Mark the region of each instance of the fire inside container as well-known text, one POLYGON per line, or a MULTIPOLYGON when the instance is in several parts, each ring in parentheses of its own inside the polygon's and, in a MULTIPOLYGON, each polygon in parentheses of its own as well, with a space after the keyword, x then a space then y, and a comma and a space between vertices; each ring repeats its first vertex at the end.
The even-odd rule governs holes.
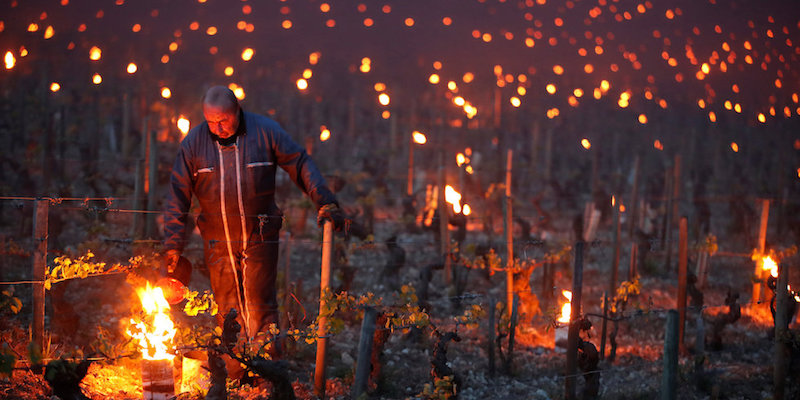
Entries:
POLYGON ((143 359, 141 363, 142 371, 143 400, 166 400, 174 397, 175 393, 173 373, 173 360, 151 360, 143 359))

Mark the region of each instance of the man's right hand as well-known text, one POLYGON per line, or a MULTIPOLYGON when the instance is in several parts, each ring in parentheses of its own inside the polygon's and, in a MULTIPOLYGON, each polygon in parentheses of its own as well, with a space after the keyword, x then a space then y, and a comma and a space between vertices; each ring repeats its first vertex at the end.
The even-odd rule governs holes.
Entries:
POLYGON ((179 259, 181 254, 179 250, 171 249, 166 251, 163 257, 162 274, 166 276, 167 274, 171 274, 175 271, 179 259))

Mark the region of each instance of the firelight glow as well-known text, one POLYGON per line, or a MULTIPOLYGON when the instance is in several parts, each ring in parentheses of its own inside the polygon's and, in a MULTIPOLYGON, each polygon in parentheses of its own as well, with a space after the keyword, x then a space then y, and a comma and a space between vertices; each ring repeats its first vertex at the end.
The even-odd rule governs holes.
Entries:
POLYGON ((15 66, 16 60, 13 53, 11 51, 7 51, 4 57, 5 68, 10 70, 11 69, 15 66))
POLYGON ((762 270, 766 271, 770 271, 771 276, 775 278, 779 277, 778 276, 778 268, 777 263, 773 260, 771 256, 766 256, 762 258, 762 270))
POLYGON ((132 63, 129 63, 126 69, 127 73, 132 74, 134 74, 138 69, 137 65, 135 63, 131 62, 132 63))
POLYGON ((558 322, 565 323, 570 323, 571 306, 572 296, 572 292, 568 290, 562 290, 562 295, 568 300, 562 307, 561 311, 561 315, 558 319, 558 322))
POLYGON ((184 137, 187 134, 190 129, 190 121, 182 115, 181 115, 178 120, 177 122, 177 126, 184 137))
POLYGON ((177 331, 169 316, 169 305, 164 296, 163 291, 160 287, 152 287, 148 282, 146 287, 137 289, 137 294, 140 299, 144 315, 143 320, 130 319, 131 326, 127 330, 127 334, 132 338, 138 341, 144 359, 151 360, 172 360, 175 355, 170 353, 173 337, 177 331))
POLYGON ((445 199, 447 203, 451 204, 455 213, 461 213, 462 209, 460 202, 462 197, 460 193, 456 191, 451 185, 446 185, 445 190, 445 199))
POLYGON ((426 135, 418 131, 414 131, 412 134, 413 139, 414 143, 421 144, 419 145, 424 145, 427 141, 426 135))
POLYGON ((324 125, 323 124, 320 128, 320 141, 324 142, 331 138, 331 133, 329 129, 324 125))

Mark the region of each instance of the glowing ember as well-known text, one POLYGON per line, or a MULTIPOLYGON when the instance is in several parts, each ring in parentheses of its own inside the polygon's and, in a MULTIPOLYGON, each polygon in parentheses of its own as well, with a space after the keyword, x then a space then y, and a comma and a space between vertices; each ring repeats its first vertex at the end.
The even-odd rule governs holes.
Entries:
POLYGON ((102 55, 102 53, 101 49, 96 46, 93 46, 90 50, 90 59, 94 61, 96 61, 100 59, 102 55))
POLYGON ((161 91, 161 96, 166 99, 169 99, 171 96, 171 91, 168 87, 164 87, 161 91))
POLYGON ((581 145, 587 150, 591 148, 591 144, 589 140, 585 138, 584 137, 581 141, 581 145))
POLYGON ((134 63, 132 62, 128 64, 127 69, 126 69, 129 74, 134 74, 138 69, 137 65, 134 63))
POLYGON ((177 122, 177 126, 181 133, 185 136, 188 132, 190 128, 190 121, 182 115, 181 115, 178 120, 177 122))
POLYGON ((777 278, 778 274, 778 267, 776 263, 770 256, 767 256, 762 258, 762 270, 766 271, 770 271, 771 276, 777 278))
POLYGON ((427 142, 427 138, 426 138, 425 134, 422 133, 418 131, 414 131, 412 134, 413 136, 413 140, 415 143, 423 145, 427 142))
POLYGON ((301 78, 296 81, 296 85, 299 90, 306 90, 308 87, 308 81, 305 79, 301 78))
POLYGON ((138 321, 131 318, 131 324, 126 333, 132 338, 138 340, 144 360, 170 360, 174 358, 174 354, 170 354, 169 350, 172 346, 172 340, 176 332, 174 325, 169 316, 169 306, 160 287, 153 287, 148 283, 146 287, 137 289, 137 293, 141 301, 145 319, 138 321))
POLYGON ((385 93, 381 93, 378 97, 379 103, 384 106, 387 106, 390 102, 390 96, 385 93))
POLYGON ((15 66, 16 60, 12 52, 11 51, 7 51, 4 57, 5 68, 7 69, 11 69, 15 66))
POLYGON ((571 308, 572 292, 568 290, 562 290, 562 295, 568 300, 562 307, 561 312, 561 316, 557 320, 558 322, 565 323, 569 323, 570 321, 571 308))
POLYGON ((59 83, 55 82, 54 82, 50 84, 50 89, 52 92, 56 92, 59 91, 61 87, 59 83))
POLYGON ((331 133, 329 129, 324 125, 323 124, 320 128, 320 141, 326 141, 331 138, 331 133))
POLYGON ((456 191, 452 186, 446 184, 445 191, 445 198, 446 202, 452 205, 455 213, 459 213, 462 211, 461 200, 462 197, 460 193, 456 191))

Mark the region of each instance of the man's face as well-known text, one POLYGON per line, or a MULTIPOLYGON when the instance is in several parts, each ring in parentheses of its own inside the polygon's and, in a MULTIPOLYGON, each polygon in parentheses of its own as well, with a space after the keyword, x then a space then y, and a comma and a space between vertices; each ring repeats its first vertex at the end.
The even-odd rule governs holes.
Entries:
POLYGON ((229 107, 219 107, 207 104, 204 104, 203 110, 204 116, 212 133, 223 139, 229 138, 234 135, 238 127, 238 109, 232 109, 229 107))

